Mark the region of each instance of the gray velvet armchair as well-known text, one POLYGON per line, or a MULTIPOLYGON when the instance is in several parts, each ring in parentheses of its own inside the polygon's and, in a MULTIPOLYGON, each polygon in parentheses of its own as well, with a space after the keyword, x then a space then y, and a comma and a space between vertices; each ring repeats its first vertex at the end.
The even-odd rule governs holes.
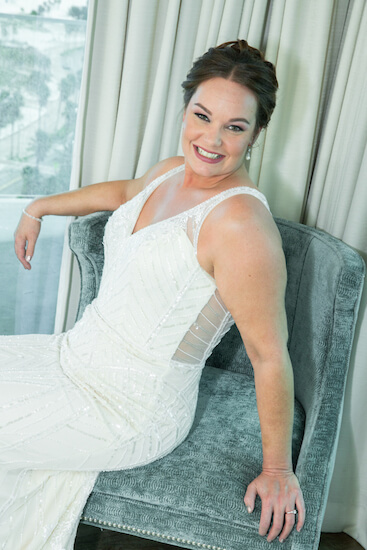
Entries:
MULTIPOLYGON (((173 453, 150 465, 125 471, 101 473, 83 512, 82 522, 190 549, 225 550, 267 550, 270 544, 257 533, 261 506, 258 499, 254 512, 249 516, 242 501, 247 484, 261 471, 261 441, 252 369, 235 325, 214 350, 203 372, 195 421, 188 437, 173 453)), ((306 523, 301 533, 294 532, 283 544, 275 540, 271 545, 288 550, 317 550, 322 522, 335 457, 347 371, 364 275, 364 264, 359 255, 340 241, 318 230, 283 220, 276 220, 282 236, 288 271, 286 302, 289 332, 289 349, 294 370, 296 400, 293 445, 293 461, 303 490, 307 512, 306 523)), ((76 220, 70 227, 70 246, 78 260, 81 272, 81 294, 78 317, 97 293, 103 264, 102 236, 109 213, 99 213, 76 220)))

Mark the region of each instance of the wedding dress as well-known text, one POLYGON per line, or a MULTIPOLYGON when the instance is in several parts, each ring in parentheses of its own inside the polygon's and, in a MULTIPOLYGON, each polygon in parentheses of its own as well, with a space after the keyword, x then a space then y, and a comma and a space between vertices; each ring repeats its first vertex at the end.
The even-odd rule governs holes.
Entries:
POLYGON ((153 181, 140 193, 113 213, 107 224, 104 237, 105 261, 98 297, 87 307, 83 316, 70 331, 57 335, 0 336, 0 549, 8 550, 71 550, 82 510, 100 471, 133 468, 161 458, 180 444, 187 435, 194 417, 200 376, 204 363, 214 347, 234 322, 221 299, 214 280, 198 263, 196 249, 201 225, 210 211, 222 201, 237 194, 252 194, 268 208, 265 197, 254 188, 238 187, 224 191, 191 209, 132 233, 141 209, 150 195, 161 183, 184 169, 184 164, 153 181))

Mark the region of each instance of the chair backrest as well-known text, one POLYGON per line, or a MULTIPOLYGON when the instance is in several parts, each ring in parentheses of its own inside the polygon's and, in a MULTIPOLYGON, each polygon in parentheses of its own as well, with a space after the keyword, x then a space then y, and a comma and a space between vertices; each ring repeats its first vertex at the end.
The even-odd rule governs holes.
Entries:
MULTIPOLYGON (((297 223, 276 219, 282 238, 287 265, 288 281, 286 295, 286 306, 289 334, 289 349, 294 371, 296 396, 307 412, 324 394, 326 384, 341 396, 344 389, 357 313, 364 278, 364 263, 360 256, 344 243, 324 232, 297 223)), ((103 212, 80 218, 70 226, 70 247, 77 257, 81 271, 81 294, 78 313, 79 319, 87 304, 97 295, 103 264, 103 246, 102 241, 105 225, 111 213, 103 212)), ((236 326, 234 326, 215 349, 207 361, 209 365, 242 373, 252 377, 252 368, 236 326)))

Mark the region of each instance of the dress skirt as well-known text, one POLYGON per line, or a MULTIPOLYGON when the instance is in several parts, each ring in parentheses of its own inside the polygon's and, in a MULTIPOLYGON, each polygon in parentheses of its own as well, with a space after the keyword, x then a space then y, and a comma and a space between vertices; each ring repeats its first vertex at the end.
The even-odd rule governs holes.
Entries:
POLYGON ((144 358, 132 361, 127 351, 122 349, 121 344, 115 346, 94 323, 88 332, 82 319, 70 333, 57 335, 0 336, 0 550, 72 550, 80 516, 100 471, 130 468, 148 463, 168 453, 184 439, 191 425, 195 403, 197 376, 185 376, 189 399, 183 397, 182 404, 170 387, 171 367, 167 379, 165 365, 146 364, 144 358), (79 332, 84 335, 83 342, 78 338, 79 332), (85 342, 86 331, 91 339, 85 342))

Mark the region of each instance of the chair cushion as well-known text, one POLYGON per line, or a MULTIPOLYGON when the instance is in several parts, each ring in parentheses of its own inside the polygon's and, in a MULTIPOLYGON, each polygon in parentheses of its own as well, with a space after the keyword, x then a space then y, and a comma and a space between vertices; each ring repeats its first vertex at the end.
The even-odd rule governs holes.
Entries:
MULTIPOLYGON (((261 471, 262 457, 260 428, 253 380, 246 375, 212 367, 204 367, 195 421, 186 440, 172 453, 150 465, 118 472, 105 472, 100 475, 84 511, 83 519, 86 523, 107 525, 117 530, 172 543, 186 548, 213 548, 231 550, 244 550, 244 540, 251 540, 251 550, 268 548, 266 540, 257 535, 260 507, 259 498, 253 514, 247 514, 243 499, 246 487, 261 471), (213 540, 213 531, 221 533, 213 540)), ((302 408, 296 401, 293 447, 294 464, 297 459, 304 431, 305 414, 302 408)))

